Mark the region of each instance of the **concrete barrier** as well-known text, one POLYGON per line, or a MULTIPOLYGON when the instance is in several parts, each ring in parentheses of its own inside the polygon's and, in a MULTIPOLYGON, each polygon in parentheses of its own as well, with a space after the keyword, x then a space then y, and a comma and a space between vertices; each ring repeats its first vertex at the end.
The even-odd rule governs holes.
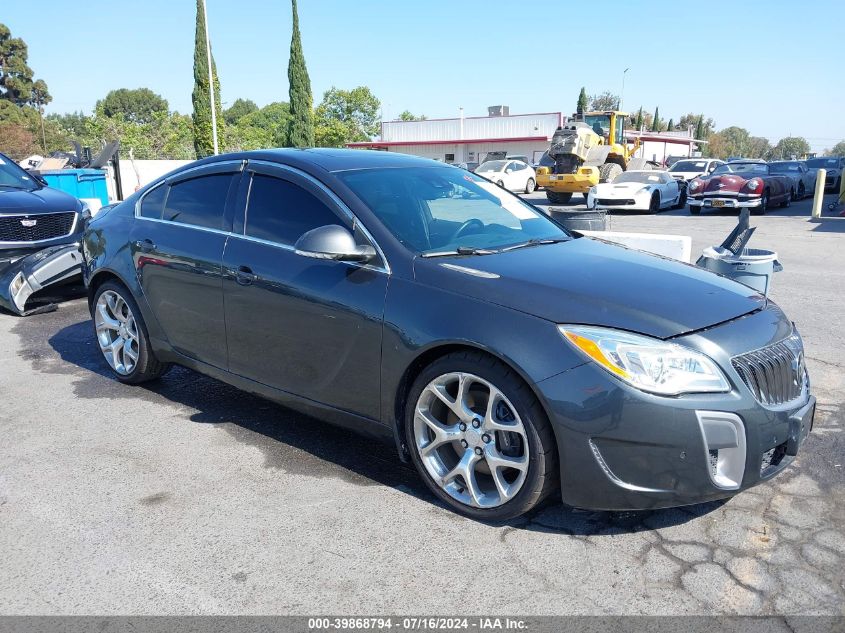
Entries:
POLYGON ((691 248, 692 244, 690 236, 640 233, 630 233, 607 231, 578 231, 586 236, 600 239, 625 246, 634 249, 689 263, 691 262, 691 248))

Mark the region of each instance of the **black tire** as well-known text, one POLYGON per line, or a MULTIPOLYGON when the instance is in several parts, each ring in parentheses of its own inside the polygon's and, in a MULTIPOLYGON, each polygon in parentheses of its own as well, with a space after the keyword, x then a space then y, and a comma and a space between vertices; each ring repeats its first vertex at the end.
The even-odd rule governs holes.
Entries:
POLYGON ((799 184, 798 189, 795 200, 801 200, 805 198, 806 196, 806 190, 803 182, 802 182, 800 183, 799 184))
POLYGON ((686 189, 684 188, 680 190, 678 201, 673 207, 673 209, 682 209, 686 206, 687 200, 687 196, 686 189))
POLYGON ((559 489, 560 480, 555 437, 550 423, 542 407, 531 389, 517 374, 501 361, 481 352, 468 351, 451 353, 435 361, 423 370, 414 382, 405 404, 404 419, 405 435, 413 463, 421 477, 435 496, 457 513, 481 521, 500 522, 520 516, 534 509, 559 489), (523 423, 528 441, 529 466, 525 481, 513 498, 499 506, 491 508, 479 508, 466 505, 453 498, 436 484, 422 463, 414 436, 414 415, 417 402, 425 387, 437 377, 450 372, 466 372, 474 374, 493 384, 510 400, 523 423))
POLYGON ((526 183, 525 189, 525 193, 528 194, 532 194, 535 189, 536 184, 533 178, 529 178, 526 183))
POLYGON ((651 198, 648 211, 651 214, 657 214, 660 210, 661 201, 659 192, 654 192, 651 198))
POLYGON ((599 182, 603 183, 608 182, 612 182, 613 179, 624 171, 622 167, 616 163, 604 163, 599 170, 599 182))
POLYGON ((504 188, 504 184, 503 181, 500 180, 496 183, 499 187, 504 188))
POLYGON ((767 212, 769 203, 769 191, 765 190, 761 198, 761 204, 757 207, 752 209, 752 214, 757 215, 763 215, 767 212))
POLYGON ((794 189, 790 189, 790 194, 780 205, 781 208, 786 208, 790 207, 792 202, 795 198, 795 193, 794 189))
MULTIPOLYGON (((112 291, 120 296, 130 309, 137 325, 138 335, 138 359, 131 373, 124 375, 117 372, 109 366, 112 374, 118 381, 128 384, 140 384, 158 379, 170 369, 171 364, 160 362, 156 357, 149 343, 149 338, 145 323, 141 312, 131 293, 123 284, 112 280, 104 282, 97 290, 92 301, 92 312, 95 308, 101 295, 108 291, 112 291)), ((97 334, 95 325, 95 338, 97 334)))
POLYGON ((695 205, 689 205, 689 211, 691 215, 700 215, 701 211, 701 206, 695 205))
POLYGON ((547 199, 554 204, 566 204, 570 202, 573 193, 561 193, 548 190, 546 192, 547 199))

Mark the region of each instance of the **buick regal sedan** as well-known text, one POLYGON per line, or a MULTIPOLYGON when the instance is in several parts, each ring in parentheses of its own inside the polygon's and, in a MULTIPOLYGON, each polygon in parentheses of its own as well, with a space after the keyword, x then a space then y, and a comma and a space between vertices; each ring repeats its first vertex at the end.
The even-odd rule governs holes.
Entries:
POLYGON ((815 399, 810 395, 801 337, 780 308, 751 289, 700 269, 569 233, 536 209, 484 178, 440 163, 391 153, 344 150, 271 150, 219 156, 196 162, 153 183, 91 221, 84 236, 84 269, 97 344, 117 380, 131 384, 157 379, 173 364, 185 366, 310 414, 394 442, 402 459, 412 461, 432 493, 454 510, 481 520, 502 520, 525 513, 547 499, 593 509, 656 508, 724 498, 776 475, 791 462, 812 427, 815 399))

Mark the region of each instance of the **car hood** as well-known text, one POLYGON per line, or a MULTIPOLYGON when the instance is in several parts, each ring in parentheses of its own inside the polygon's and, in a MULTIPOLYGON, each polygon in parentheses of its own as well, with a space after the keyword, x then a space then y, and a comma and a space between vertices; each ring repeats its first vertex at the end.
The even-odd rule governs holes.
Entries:
POLYGON ((0 187, 0 214, 15 213, 40 214, 79 210, 81 203, 75 198, 69 194, 56 189, 45 187, 31 191, 8 189, 0 187))
POLYGON ((589 238, 580 238, 561 243, 528 247, 492 255, 442 258, 417 258, 415 265, 416 280, 421 283, 521 311, 557 323, 588 324, 628 330, 660 338, 669 338, 737 318, 765 306, 765 299, 750 288, 697 267, 589 238))
MULTIPOLYGON (((604 183, 596 185, 596 190, 597 194, 603 197, 626 196, 636 193, 650 186, 649 184, 629 182, 625 183, 604 183)), ((658 183, 651 183, 655 185, 658 183)))
POLYGON ((704 183, 703 191, 708 192, 717 192, 722 191, 733 192, 737 192, 744 186, 748 179, 738 175, 729 174, 723 175, 715 175, 702 179, 704 183))

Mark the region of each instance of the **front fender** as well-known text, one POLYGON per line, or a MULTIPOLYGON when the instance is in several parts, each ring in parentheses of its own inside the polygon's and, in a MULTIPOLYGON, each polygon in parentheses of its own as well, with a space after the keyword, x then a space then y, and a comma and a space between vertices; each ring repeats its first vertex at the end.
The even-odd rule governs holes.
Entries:
POLYGON ((69 279, 81 273, 83 261, 79 243, 53 246, 16 259, 10 260, 0 270, 0 307, 22 316, 51 311, 57 308, 55 302, 27 311, 26 305, 32 294, 46 287, 69 279))

